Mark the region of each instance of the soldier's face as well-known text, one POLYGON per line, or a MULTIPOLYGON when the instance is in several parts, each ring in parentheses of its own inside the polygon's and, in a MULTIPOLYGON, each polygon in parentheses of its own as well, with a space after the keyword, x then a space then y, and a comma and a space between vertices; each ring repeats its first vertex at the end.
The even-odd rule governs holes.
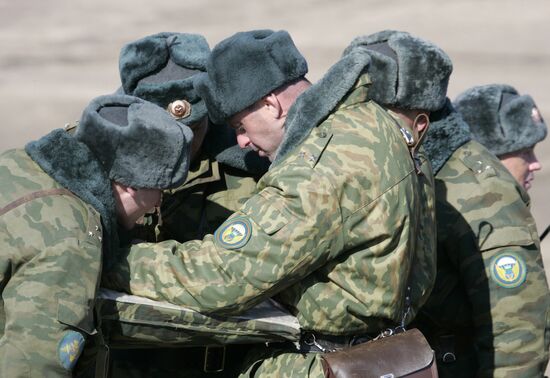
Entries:
POLYGON ((534 147, 531 147, 504 155, 498 157, 502 163, 509 171, 518 182, 521 185, 527 190, 531 188, 534 177, 534 172, 540 170, 542 167, 540 163, 537 159, 534 152, 534 147))
POLYGON ((155 207, 160 206, 162 198, 162 191, 159 189, 135 189, 113 181, 112 186, 116 204, 117 218, 120 224, 126 229, 130 229, 135 225, 136 221, 147 213, 152 211, 155 207))
POLYGON ((140 217, 146 213, 150 212, 156 207, 160 206, 161 201, 162 197, 162 191, 159 189, 135 189, 135 200, 140 210, 140 217))
POLYGON ((260 99, 260 101, 230 118, 230 126, 236 130, 238 144, 242 148, 250 147, 258 153, 262 157, 266 156, 272 162, 275 158, 276 152, 284 137, 284 117, 281 117, 277 109, 274 109, 271 103, 260 99))

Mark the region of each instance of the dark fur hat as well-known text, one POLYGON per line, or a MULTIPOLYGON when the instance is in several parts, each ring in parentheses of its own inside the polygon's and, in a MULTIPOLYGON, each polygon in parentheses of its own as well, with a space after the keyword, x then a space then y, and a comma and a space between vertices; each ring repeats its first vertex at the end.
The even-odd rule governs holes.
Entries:
POLYGON ((287 31, 255 30, 246 32, 240 32, 222 41, 214 47, 207 63, 207 73, 199 75, 196 82, 196 87, 199 94, 205 101, 210 117, 214 123, 221 124, 231 116, 241 111, 254 103, 275 89, 283 85, 303 77, 308 71, 307 63, 294 44, 287 31))
POLYGON ((454 105, 468 124, 475 139, 485 146, 494 154, 499 156, 533 146, 545 138, 547 134, 547 128, 533 99, 527 95, 520 95, 512 86, 499 84, 472 87, 461 94, 455 100, 454 105))
POLYGON ((181 120, 187 124, 193 124, 206 116, 206 108, 204 103, 197 94, 194 87, 195 74, 205 71, 206 63, 210 50, 207 42, 203 36, 194 34, 174 33, 165 32, 149 36, 127 44, 121 50, 119 60, 119 69, 124 93, 141 98, 154 103, 163 108, 177 100, 185 100, 191 104, 191 112, 181 120))
POLYGON ((344 56, 354 49, 365 48, 371 56, 372 60, 369 71, 373 84, 369 90, 370 98, 383 105, 407 109, 418 109, 432 111, 440 109, 445 103, 447 88, 452 69, 452 62, 444 51, 432 43, 414 36, 406 32, 388 30, 365 36, 361 36, 354 39, 344 52, 344 56))
POLYGON ((98 159, 111 180, 136 188, 151 188, 166 189, 176 187, 182 184, 187 176, 189 161, 190 145, 193 134, 189 128, 176 120, 165 110, 153 104, 136 97, 123 95, 111 95, 95 98, 85 109, 74 137, 86 145, 98 159))

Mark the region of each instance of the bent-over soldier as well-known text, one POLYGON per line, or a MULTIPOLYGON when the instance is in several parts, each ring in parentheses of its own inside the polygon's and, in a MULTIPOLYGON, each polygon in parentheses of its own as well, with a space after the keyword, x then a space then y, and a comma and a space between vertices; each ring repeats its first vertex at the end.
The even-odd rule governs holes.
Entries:
POLYGON ((186 179, 192 133, 187 127, 173 119, 164 109, 135 97, 116 95, 95 98, 84 111, 77 132, 73 135, 62 129, 57 129, 22 149, 6 151, 0 157, 0 377, 55 377, 70 376, 89 336, 95 334, 94 303, 103 267, 111 264, 118 249, 117 224, 129 229, 146 212, 159 205, 162 189, 177 187, 186 179))
POLYGON ((195 34, 166 32, 147 36, 127 44, 121 49, 119 62, 122 90, 127 94, 142 98, 172 112, 177 119, 190 127, 193 132, 190 167, 187 179, 181 186, 165 191, 159 219, 152 217, 146 218, 145 225, 138 226, 131 234, 136 238, 151 242, 172 239, 181 242, 201 238, 205 235, 211 233, 249 198, 254 192, 258 178, 267 170, 269 162, 248 149, 242 151, 236 144, 235 132, 225 124, 215 125, 209 121, 204 101, 197 94, 194 83, 197 74, 205 71, 210 49, 203 36, 195 34))

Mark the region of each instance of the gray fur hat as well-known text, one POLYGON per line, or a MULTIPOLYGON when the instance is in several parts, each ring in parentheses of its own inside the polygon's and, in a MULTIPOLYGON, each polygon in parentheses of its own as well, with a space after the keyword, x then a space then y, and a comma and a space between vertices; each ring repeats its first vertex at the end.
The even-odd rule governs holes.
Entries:
POLYGON ((355 49, 362 48, 367 50, 372 60, 369 71, 373 83, 369 91, 369 97, 382 105, 408 109, 418 109, 430 111, 435 111, 439 109, 445 104, 447 88, 452 69, 452 62, 444 51, 432 43, 414 36, 406 32, 387 30, 373 34, 355 38, 345 50, 344 55, 355 49))
POLYGON ((99 96, 91 101, 84 111, 75 135, 76 139, 87 145, 101 163, 111 180, 136 188, 152 188, 165 189, 177 187, 183 183, 187 176, 189 161, 190 146, 193 134, 189 128, 176 120, 165 110, 153 104, 136 97, 124 95, 99 96))
POLYGON ((206 103, 209 115, 213 122, 219 124, 224 122, 230 117, 246 108, 281 86, 303 77, 308 71, 307 63, 305 59, 297 49, 290 36, 286 31, 254 30, 255 31, 240 32, 222 41, 214 47, 207 63, 207 73, 199 75, 196 82, 197 91, 206 103))
POLYGON ((164 32, 139 39, 124 46, 121 50, 119 60, 119 69, 124 93, 141 98, 154 103, 163 108, 178 100, 185 100, 184 109, 176 113, 184 123, 191 125, 204 118, 207 114, 205 104, 197 94, 194 87, 194 81, 196 74, 205 71, 206 63, 210 50, 207 42, 203 36, 195 34, 174 33, 164 32))
POLYGON ((455 100, 455 106, 469 126, 474 137, 494 154, 499 156, 533 146, 544 139, 547 134, 547 127, 533 99, 527 95, 520 95, 512 86, 499 84, 472 87, 461 94, 455 100))

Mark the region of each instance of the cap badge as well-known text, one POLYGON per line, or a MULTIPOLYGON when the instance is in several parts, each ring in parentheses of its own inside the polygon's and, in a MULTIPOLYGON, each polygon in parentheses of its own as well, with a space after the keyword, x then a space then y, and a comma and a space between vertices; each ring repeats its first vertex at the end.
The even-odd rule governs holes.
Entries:
POLYGON ((191 112, 191 105, 188 101, 184 100, 176 100, 168 105, 167 109, 170 114, 176 119, 180 119, 185 118, 189 116, 191 112))

